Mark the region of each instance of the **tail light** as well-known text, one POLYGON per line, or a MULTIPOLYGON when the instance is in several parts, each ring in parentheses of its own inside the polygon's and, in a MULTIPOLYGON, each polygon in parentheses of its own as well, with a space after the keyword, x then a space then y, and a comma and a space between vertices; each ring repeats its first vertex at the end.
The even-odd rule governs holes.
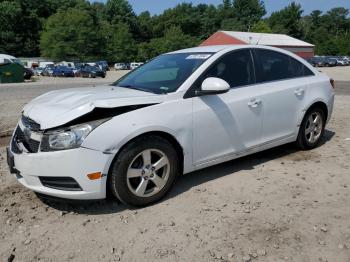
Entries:
POLYGON ((330 83, 333 89, 335 88, 335 80, 331 78, 330 81, 330 83))

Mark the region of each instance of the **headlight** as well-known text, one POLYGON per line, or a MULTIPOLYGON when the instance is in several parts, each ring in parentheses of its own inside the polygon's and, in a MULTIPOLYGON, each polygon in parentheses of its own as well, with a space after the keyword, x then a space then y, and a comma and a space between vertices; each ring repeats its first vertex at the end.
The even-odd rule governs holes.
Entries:
POLYGON ((41 147, 41 151, 53 151, 71 149, 79 147, 83 142, 88 135, 97 127, 109 119, 104 119, 81 124, 59 129, 46 132, 42 138, 41 147))

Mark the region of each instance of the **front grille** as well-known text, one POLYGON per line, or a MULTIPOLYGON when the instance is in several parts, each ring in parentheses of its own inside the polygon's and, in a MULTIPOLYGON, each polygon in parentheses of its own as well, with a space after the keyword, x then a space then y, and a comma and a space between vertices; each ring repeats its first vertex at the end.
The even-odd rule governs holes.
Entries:
POLYGON ((59 190, 72 191, 82 191, 82 189, 78 183, 77 184, 76 180, 70 177, 39 177, 40 181, 41 182, 43 186, 59 190))
POLYGON ((25 126, 31 130, 34 131, 39 131, 40 129, 40 124, 37 123, 33 120, 28 117, 27 117, 23 115, 22 114, 21 120, 24 125, 25 126))
POLYGON ((13 139, 11 143, 13 152, 18 154, 22 152, 20 148, 18 146, 19 143, 23 144, 27 151, 31 153, 37 153, 39 149, 40 143, 41 142, 26 137, 20 127, 18 126, 14 134, 13 139))

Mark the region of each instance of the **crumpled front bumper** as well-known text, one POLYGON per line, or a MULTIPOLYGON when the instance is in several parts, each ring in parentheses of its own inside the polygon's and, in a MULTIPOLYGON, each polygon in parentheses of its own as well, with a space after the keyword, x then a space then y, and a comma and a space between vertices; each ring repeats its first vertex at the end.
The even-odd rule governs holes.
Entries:
POLYGON ((16 154, 9 147, 7 154, 7 158, 10 170, 16 177, 19 182, 26 187, 36 192, 61 198, 87 200, 92 199, 102 199, 106 197, 106 184, 108 169, 114 156, 98 151, 81 147, 69 150, 50 152, 26 153, 16 154), (44 186, 41 182, 40 177, 62 177, 69 177, 74 179, 80 185, 81 191, 62 190, 44 186), (91 180, 86 175, 100 171, 103 175, 101 179, 91 180))

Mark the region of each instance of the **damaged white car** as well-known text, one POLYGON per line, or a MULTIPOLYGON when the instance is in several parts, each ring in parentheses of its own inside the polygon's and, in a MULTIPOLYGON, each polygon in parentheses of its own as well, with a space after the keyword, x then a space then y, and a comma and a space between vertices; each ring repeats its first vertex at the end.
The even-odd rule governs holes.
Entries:
POLYGON ((189 172, 287 143, 296 142, 302 149, 311 149, 319 144, 332 112, 334 97, 333 81, 319 72, 299 57, 289 52, 275 48, 245 45, 241 46, 215 46, 192 48, 161 55, 123 77, 112 85, 54 91, 38 97, 25 106, 20 120, 14 132, 8 152, 8 162, 11 171, 21 184, 39 193, 56 197, 72 199, 104 199, 108 190, 124 203, 139 206, 150 204, 160 199, 169 191, 178 175, 189 172))

